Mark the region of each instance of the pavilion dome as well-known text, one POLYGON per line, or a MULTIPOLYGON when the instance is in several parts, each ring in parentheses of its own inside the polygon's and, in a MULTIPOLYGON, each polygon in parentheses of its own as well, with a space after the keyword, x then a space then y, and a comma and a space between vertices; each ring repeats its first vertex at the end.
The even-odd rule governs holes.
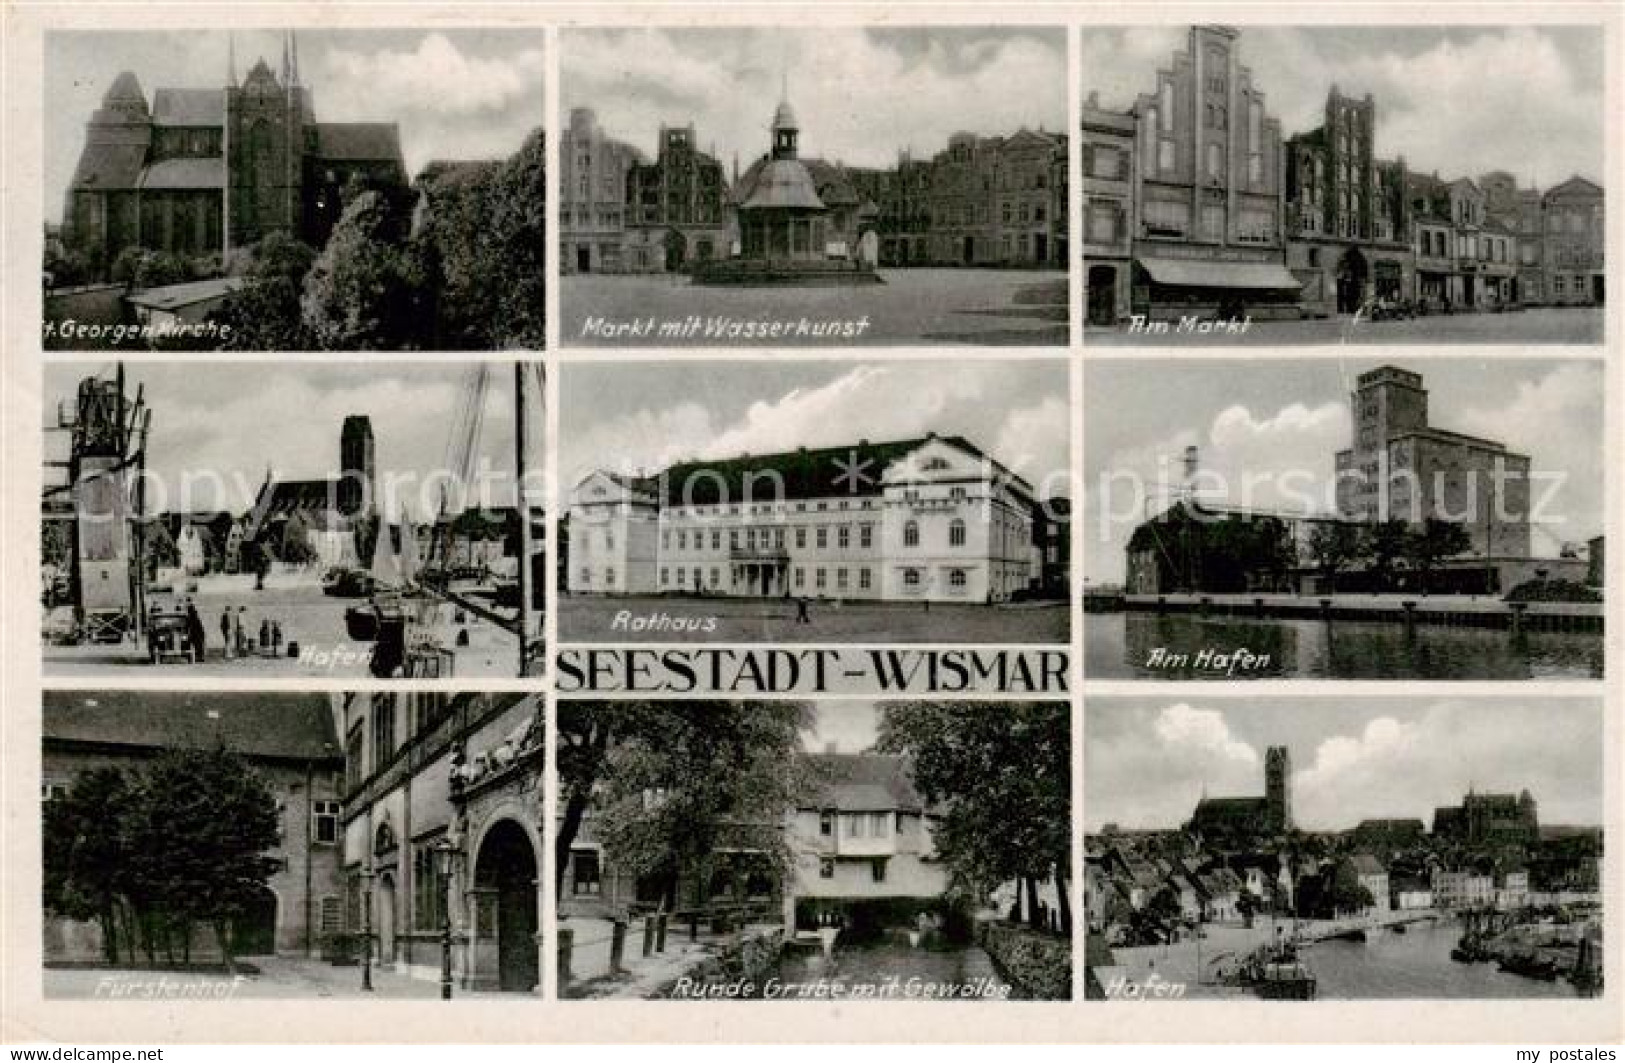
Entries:
POLYGON ((826 208, 805 165, 794 159, 775 159, 765 164, 740 209, 747 210, 784 208, 822 210, 826 208))

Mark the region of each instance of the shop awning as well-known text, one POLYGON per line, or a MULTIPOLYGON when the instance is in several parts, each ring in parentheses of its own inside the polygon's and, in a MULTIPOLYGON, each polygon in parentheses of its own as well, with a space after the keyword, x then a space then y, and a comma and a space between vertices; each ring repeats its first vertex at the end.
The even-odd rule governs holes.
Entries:
POLYGON ((1156 283, 1175 286, 1264 290, 1299 289, 1302 283, 1281 265, 1262 263, 1243 263, 1147 258, 1139 258, 1139 263, 1156 283))

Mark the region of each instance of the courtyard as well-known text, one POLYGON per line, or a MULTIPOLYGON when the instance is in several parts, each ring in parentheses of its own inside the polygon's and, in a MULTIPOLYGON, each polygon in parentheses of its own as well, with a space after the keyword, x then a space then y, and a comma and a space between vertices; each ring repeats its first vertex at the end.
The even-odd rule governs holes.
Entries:
POLYGON ((1601 343, 1604 337, 1604 311, 1600 308, 1543 308, 1497 313, 1462 313, 1383 321, 1355 320, 1346 315, 1315 319, 1277 321, 1251 320, 1244 332, 1217 327, 1210 332, 1180 330, 1175 322, 1167 332, 1152 333, 1118 328, 1087 328, 1085 342, 1088 346, 1229 346, 1432 343, 1437 344, 1535 344, 1590 345, 1601 343))
POLYGON ((1007 346, 1065 346, 1069 341, 1069 290, 1065 271, 914 268, 878 270, 883 283, 851 286, 768 287, 692 285, 688 276, 673 274, 579 274, 560 277, 561 341, 567 346, 714 346, 763 343, 792 346, 973 344, 1007 346), (602 323, 621 326, 652 322, 653 329, 606 338, 598 333, 602 323), (817 335, 798 327, 804 321, 816 326, 835 322, 847 327, 817 335), (787 323, 785 335, 758 339, 762 326, 787 323), (693 325, 681 335, 660 332, 661 326, 693 325), (728 325, 746 326, 747 332, 727 333, 728 325), (707 325, 726 330, 707 334, 707 325))
POLYGON ((559 604, 559 640, 567 642, 615 643, 756 642, 787 643, 955 643, 998 644, 1065 643, 1070 639, 1070 609, 1065 601, 1000 604, 810 601, 807 622, 798 624, 796 602, 780 598, 683 598, 649 594, 610 597, 564 597, 559 604))

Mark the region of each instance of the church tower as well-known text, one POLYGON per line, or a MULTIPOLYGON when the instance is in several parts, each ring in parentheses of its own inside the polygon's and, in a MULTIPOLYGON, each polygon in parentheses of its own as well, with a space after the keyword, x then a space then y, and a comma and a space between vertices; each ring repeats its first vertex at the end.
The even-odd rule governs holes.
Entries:
POLYGON ((1274 746, 1267 750, 1265 761, 1265 800, 1269 831, 1273 834, 1284 833, 1292 829, 1291 796, 1291 771, 1289 750, 1283 746, 1274 746))
POLYGON ((374 439, 369 417, 365 415, 349 415, 343 422, 340 441, 341 476, 336 501, 340 513, 348 517, 375 509, 375 483, 376 471, 374 439))
POLYGON ((262 58, 255 63, 240 86, 228 86, 226 90, 230 244, 234 247, 250 246, 272 232, 281 231, 300 238, 303 230, 303 176, 308 110, 303 89, 298 85, 296 60, 291 39, 285 42, 280 79, 262 58))

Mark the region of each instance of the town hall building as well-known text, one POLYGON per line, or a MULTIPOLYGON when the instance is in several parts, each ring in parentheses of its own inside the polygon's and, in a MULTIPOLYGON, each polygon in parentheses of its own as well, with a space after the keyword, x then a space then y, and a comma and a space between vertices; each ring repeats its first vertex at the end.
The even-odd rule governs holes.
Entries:
POLYGON ((573 540, 568 586, 572 593, 619 594, 685 593, 710 595, 934 601, 1000 602, 1036 586, 1042 570, 1034 530, 1039 505, 1029 484, 963 438, 931 436, 911 439, 676 464, 654 476, 630 477, 607 471, 593 472, 577 485, 569 517, 573 540))

